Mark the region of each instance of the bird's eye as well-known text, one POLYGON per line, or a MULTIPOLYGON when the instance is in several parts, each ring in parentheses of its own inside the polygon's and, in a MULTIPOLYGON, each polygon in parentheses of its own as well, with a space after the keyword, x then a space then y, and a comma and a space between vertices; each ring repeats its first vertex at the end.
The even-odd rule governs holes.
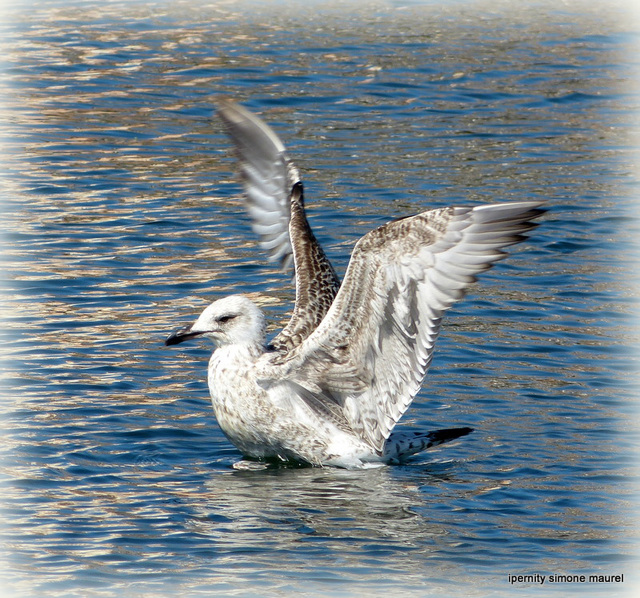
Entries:
POLYGON ((237 316, 233 315, 225 315, 217 318, 217 321, 221 323, 225 323, 231 320, 237 316))

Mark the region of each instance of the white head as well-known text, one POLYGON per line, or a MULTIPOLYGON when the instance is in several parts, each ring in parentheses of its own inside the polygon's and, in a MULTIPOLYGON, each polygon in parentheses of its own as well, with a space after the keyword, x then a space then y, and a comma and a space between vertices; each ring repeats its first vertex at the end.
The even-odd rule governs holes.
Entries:
POLYGON ((263 313, 251 300, 242 295, 232 295, 216 301, 207 307, 201 314, 193 325, 174 331, 165 341, 165 345, 173 345, 198 336, 205 336, 212 339, 217 346, 236 344, 254 344, 262 345, 265 341, 265 325, 263 313))

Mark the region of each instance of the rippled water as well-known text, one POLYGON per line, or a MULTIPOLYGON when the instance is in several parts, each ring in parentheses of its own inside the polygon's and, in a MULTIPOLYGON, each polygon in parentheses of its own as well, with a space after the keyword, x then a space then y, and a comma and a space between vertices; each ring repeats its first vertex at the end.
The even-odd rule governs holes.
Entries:
POLYGON ((392 592, 415 596, 505 596, 517 593, 622 595, 633 587, 637 560, 633 491, 636 483, 636 257, 638 180, 634 168, 638 106, 633 82, 638 73, 638 25, 614 3, 457 3, 257 4, 226 2, 52 2, 6 6, 2 28, 3 254, 3 529, 7 596, 379 596, 392 592), (475 434, 401 466, 358 472, 307 468, 235 473, 230 465, 240 457, 217 428, 208 399, 205 375, 208 346, 167 349, 161 343, 173 327, 190 322, 209 301, 232 291, 252 294, 267 310, 275 331, 292 303, 291 281, 266 262, 247 225, 228 143, 212 113, 216 95, 233 95, 273 124, 304 174, 311 222, 340 271, 357 237, 391 218, 451 203, 548 198, 550 210, 532 236, 491 272, 449 316, 428 381, 403 422, 422 427, 474 426, 475 434), (551 574, 624 575, 624 583, 552 583, 551 574), (509 583, 508 575, 547 575, 545 585, 509 583))

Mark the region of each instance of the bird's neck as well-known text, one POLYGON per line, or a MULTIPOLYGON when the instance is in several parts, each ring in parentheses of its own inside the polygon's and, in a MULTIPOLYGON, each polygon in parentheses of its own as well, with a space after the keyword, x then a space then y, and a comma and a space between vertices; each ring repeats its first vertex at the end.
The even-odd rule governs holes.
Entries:
POLYGON ((264 341, 253 341, 251 342, 240 342, 222 345, 217 348, 212 355, 212 360, 217 357, 217 361, 223 360, 226 362, 232 361, 236 362, 248 361, 253 362, 265 352, 265 348, 264 341))
POLYGON ((265 350, 262 346, 255 344, 236 343, 234 344, 224 345, 215 350, 211 356, 208 368, 208 383, 214 408, 233 400, 234 390, 239 385, 251 385, 254 381, 253 369, 256 362, 265 350))

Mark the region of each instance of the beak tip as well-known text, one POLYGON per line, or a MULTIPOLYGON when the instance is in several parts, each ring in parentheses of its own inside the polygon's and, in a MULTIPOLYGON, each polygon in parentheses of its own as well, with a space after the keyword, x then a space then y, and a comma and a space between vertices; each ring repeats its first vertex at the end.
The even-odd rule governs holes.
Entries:
POLYGON ((177 329, 173 332, 166 338, 164 342, 165 346, 170 346, 179 344, 185 341, 203 334, 202 332, 196 332, 192 331, 190 327, 177 329))
POLYGON ((185 328, 180 328, 175 330, 166 338, 164 342, 165 346, 170 346, 178 344, 189 338, 189 327, 185 328))
POLYGON ((174 332, 170 336, 165 339, 164 344, 166 346, 171 346, 177 344, 181 342, 178 337, 174 332))

